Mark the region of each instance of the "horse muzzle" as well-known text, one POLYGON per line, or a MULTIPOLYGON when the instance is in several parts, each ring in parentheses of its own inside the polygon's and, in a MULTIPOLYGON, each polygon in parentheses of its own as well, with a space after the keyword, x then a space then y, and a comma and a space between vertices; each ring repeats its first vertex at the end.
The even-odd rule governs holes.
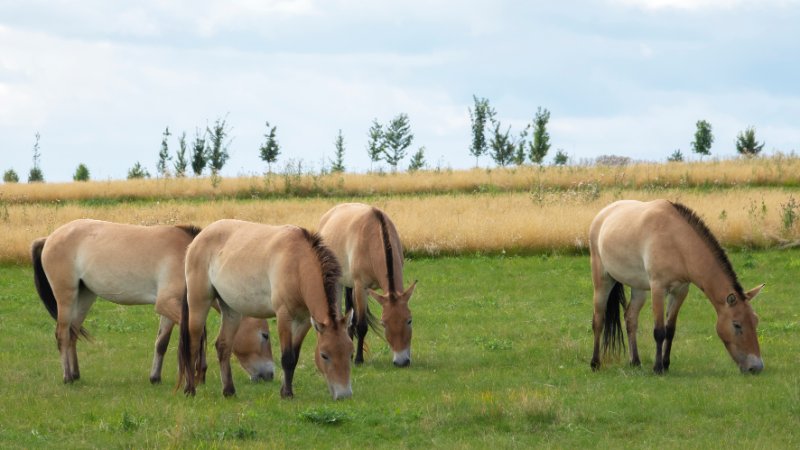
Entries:
POLYGON ((256 382, 261 380, 268 381, 272 381, 274 378, 274 363, 268 362, 263 364, 259 364, 257 367, 253 367, 252 370, 248 370, 250 377, 251 381, 256 382))
POLYGON ((344 385, 336 383, 329 383, 329 390, 334 400, 344 399, 352 397, 352 391, 351 384, 344 385))
POLYGON ((410 347, 404 350, 399 352, 393 352, 393 364, 397 367, 408 367, 411 363, 411 358, 410 347))
POLYGON ((748 355, 744 362, 744 364, 740 365, 740 371, 743 373, 757 374, 761 372, 764 367, 763 361, 760 357, 750 354, 752 355, 748 355))

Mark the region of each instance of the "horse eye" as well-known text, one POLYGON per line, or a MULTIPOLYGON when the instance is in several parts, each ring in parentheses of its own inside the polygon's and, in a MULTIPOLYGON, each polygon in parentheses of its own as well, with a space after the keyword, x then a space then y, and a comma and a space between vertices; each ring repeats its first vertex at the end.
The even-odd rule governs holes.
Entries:
POLYGON ((407 321, 407 325, 410 326, 412 325, 412 320, 411 318, 407 321))
POLYGON ((321 353, 320 356, 321 356, 323 360, 328 361, 330 360, 329 356, 327 354, 323 353, 321 353))
POLYGON ((268 341, 269 339, 269 334, 265 332, 262 332, 261 334, 263 339, 268 341))
POLYGON ((734 321, 733 323, 734 331, 735 329, 735 334, 739 335, 742 334, 742 325, 739 323, 734 321))

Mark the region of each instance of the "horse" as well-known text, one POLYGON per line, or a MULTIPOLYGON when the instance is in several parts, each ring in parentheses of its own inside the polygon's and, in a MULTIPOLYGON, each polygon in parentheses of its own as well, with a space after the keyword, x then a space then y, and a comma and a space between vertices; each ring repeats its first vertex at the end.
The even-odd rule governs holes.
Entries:
POLYGON ((220 333, 215 345, 219 361, 224 397, 235 395, 230 369, 230 344, 243 315, 258 317, 276 317, 281 351, 281 361, 284 377, 280 393, 283 399, 293 397, 293 376, 303 341, 312 324, 317 334, 315 364, 326 380, 333 400, 351 397, 350 364, 354 345, 346 332, 353 315, 342 316, 336 305, 336 284, 341 272, 335 256, 324 246, 320 237, 302 228, 290 225, 274 226, 224 218, 211 224, 200 232, 188 248, 186 258, 187 294, 183 301, 180 340, 180 368, 178 387, 185 380, 184 394, 195 396, 196 388, 194 368, 196 359, 204 357, 205 347, 200 339, 212 300, 218 297, 222 316, 220 333))
MULTIPOLYGON (((160 318, 150 379, 153 384, 160 383, 163 360, 174 325, 180 321, 181 299, 185 290, 184 259, 186 248, 200 230, 192 226, 138 226, 86 219, 79 219, 60 226, 47 237, 34 240, 31 247, 35 286, 44 306, 57 323, 55 333, 63 369, 63 382, 69 383, 80 378, 76 346, 78 336, 89 337, 82 324, 92 305, 98 296, 121 305, 153 305, 160 318)), ((272 380, 274 370, 267 321, 249 318, 235 338, 236 355, 241 365, 254 381, 261 379, 272 380)))
POLYGON ((368 308, 368 293, 383 307, 380 323, 384 329, 385 338, 393 352, 393 364, 398 367, 407 367, 411 362, 412 318, 408 303, 416 287, 416 281, 407 289, 403 291, 403 250, 397 230, 387 215, 378 208, 359 203, 346 203, 335 206, 322 216, 319 226, 319 232, 326 244, 336 256, 342 267, 341 283, 345 289, 345 307, 347 311, 355 310, 354 322, 349 331, 351 338, 356 334, 358 339, 355 364, 363 363, 364 340, 370 325, 376 330, 374 318, 368 308), (373 291, 378 287, 382 288, 383 294, 373 291))
POLYGON ((594 371, 600 368, 600 336, 603 335, 603 354, 610 350, 618 354, 625 350, 620 320, 620 307, 624 310, 631 365, 640 366, 636 337, 638 317, 649 289, 652 293, 656 354, 653 370, 657 375, 669 370, 671 348, 675 333, 677 316, 692 283, 700 288, 714 307, 717 315, 716 331, 730 355, 743 373, 758 373, 764 370, 756 330, 758 319, 751 306, 751 302, 763 288, 763 284, 749 291, 744 291, 723 248, 699 216, 685 205, 664 200, 645 202, 622 200, 608 205, 597 214, 590 226, 590 248, 594 307, 593 320, 594 346, 591 366, 594 371), (631 287, 631 300, 627 306, 623 284, 631 287), (666 325, 664 321, 664 298, 668 298, 666 325))

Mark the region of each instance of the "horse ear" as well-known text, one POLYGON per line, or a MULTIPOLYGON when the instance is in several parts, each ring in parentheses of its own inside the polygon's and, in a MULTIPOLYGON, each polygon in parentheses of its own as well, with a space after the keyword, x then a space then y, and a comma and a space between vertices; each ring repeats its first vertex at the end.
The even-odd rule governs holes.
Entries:
POLYGON ((747 300, 753 300, 760 292, 765 285, 766 284, 762 284, 754 288, 747 292, 746 293, 747 300))
POLYGON ((310 319, 313 326, 316 331, 321 334, 325 331, 325 325, 318 322, 312 317, 310 319))
POLYGON ((418 280, 415 280, 409 288, 402 294, 402 298, 407 302, 409 301, 413 293, 418 282, 418 280))
POLYGON ((380 294, 375 291, 371 289, 368 289, 368 291, 369 295, 373 297, 376 301, 383 306, 384 305, 389 301, 389 296, 380 294))
POLYGON ((352 326, 353 319, 354 315, 354 309, 350 309, 341 320, 344 325, 348 328, 352 326))

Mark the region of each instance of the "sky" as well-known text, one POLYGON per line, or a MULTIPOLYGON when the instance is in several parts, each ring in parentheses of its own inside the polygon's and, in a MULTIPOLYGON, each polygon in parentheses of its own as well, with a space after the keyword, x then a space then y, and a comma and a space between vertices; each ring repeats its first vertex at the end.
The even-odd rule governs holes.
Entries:
MULTIPOLYGON (((173 153, 183 131, 189 141, 218 119, 225 118, 231 129, 230 156, 222 176, 257 175, 267 171, 257 152, 264 139, 266 120, 276 126, 281 152, 273 171, 301 162, 304 169, 321 170, 334 156, 334 141, 340 129, 345 139, 345 167, 357 173, 371 169, 366 148, 371 121, 386 123, 402 112, 408 114, 414 138, 409 154, 424 146, 428 168, 474 168, 476 159, 468 153, 471 139, 469 112, 474 96, 488 98, 500 121, 516 134, 532 120, 539 106, 550 111, 551 159, 559 148, 577 162, 609 153, 639 160, 664 161, 675 149, 692 158, 691 143, 698 119, 710 121, 715 138, 711 155, 722 158, 735 156, 736 134, 752 125, 767 154, 800 150, 800 0, 699 0, 495 1, 243 0, 215 1, 0 0, 0 170, 14 169, 24 182, 31 167, 36 132, 40 133, 41 168, 47 181, 70 181, 79 163, 86 163, 94 180, 123 179, 137 160, 154 175, 164 128, 173 133, 168 142, 173 153)), ((482 156, 480 167, 492 167, 490 157, 482 156)))

